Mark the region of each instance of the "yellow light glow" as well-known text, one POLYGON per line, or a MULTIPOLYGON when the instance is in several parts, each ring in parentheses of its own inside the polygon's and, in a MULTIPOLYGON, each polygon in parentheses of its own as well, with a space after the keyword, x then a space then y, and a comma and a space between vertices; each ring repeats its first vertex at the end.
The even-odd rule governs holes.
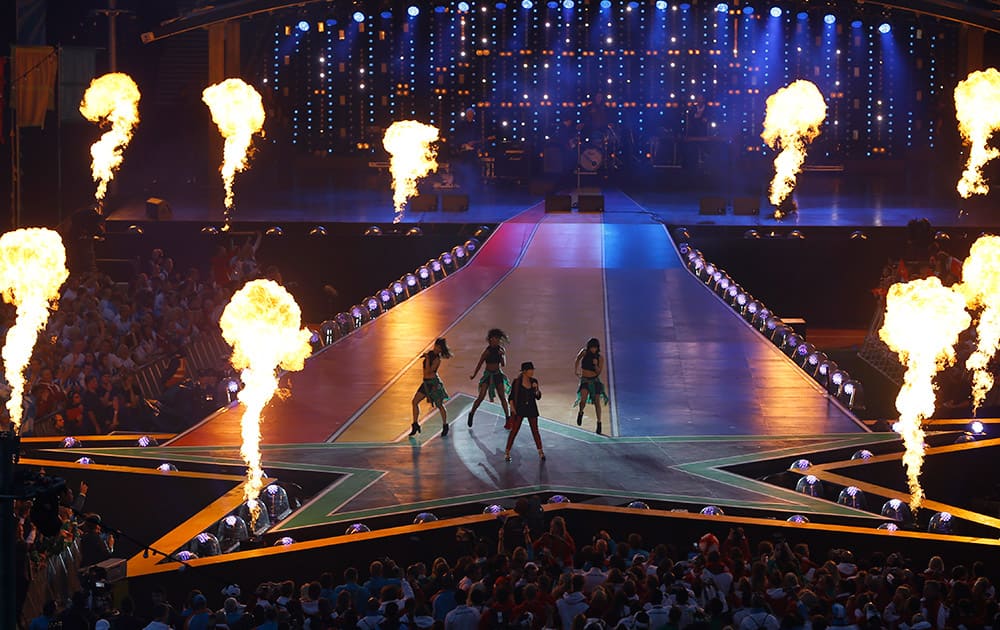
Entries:
POLYGON ((431 172, 437 169, 436 149, 430 145, 439 138, 439 130, 435 127, 410 120, 394 122, 386 131, 383 138, 384 147, 391 157, 390 170, 393 180, 394 224, 402 221, 405 205, 408 199, 417 194, 417 181, 431 172))
POLYGON ((819 135, 821 125, 826 117, 827 106, 818 88, 810 81, 798 80, 768 96, 763 131, 760 137, 773 149, 782 149, 774 160, 775 174, 770 186, 769 200, 776 208, 793 192, 796 182, 796 176, 805 161, 807 145, 819 135))
POLYGON ((105 196, 108 184, 123 161, 123 152, 131 139, 134 129, 139 121, 138 104, 141 95, 135 82, 125 73, 109 73, 93 80, 88 88, 80 105, 80 113, 90 121, 100 123, 106 121, 111 127, 98 141, 91 146, 92 164, 92 177, 98 184, 94 197, 100 202, 105 196))

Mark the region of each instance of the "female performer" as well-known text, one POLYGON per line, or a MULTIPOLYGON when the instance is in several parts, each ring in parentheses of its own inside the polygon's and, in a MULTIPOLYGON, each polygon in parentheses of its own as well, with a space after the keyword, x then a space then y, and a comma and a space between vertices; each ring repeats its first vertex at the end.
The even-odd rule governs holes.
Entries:
POLYGON ((487 336, 488 345, 483 352, 470 379, 474 380, 480 368, 485 364, 483 375, 479 382, 478 396, 468 414, 467 423, 470 429, 473 425, 474 414, 488 393, 491 403, 499 391, 500 401, 506 418, 510 416, 506 398, 507 389, 509 382, 507 376, 503 373, 502 368, 505 364, 506 356, 504 344, 509 342, 507 335, 499 328, 489 329, 487 336))
POLYGON ((505 449, 505 462, 511 462, 510 450, 522 424, 524 418, 528 419, 532 434, 540 460, 546 460, 538 428, 538 419, 539 413, 536 400, 542 398, 537 379, 533 378, 534 368, 532 362, 524 362, 521 366, 521 372, 511 385, 509 396, 509 400, 511 412, 511 425, 505 449))
POLYGON ((432 349, 422 355, 423 361, 423 380, 421 385, 417 390, 412 400, 412 408, 413 420, 409 436, 411 437, 422 431, 418 421, 419 415, 419 404, 424 398, 439 410, 443 422, 442 436, 447 436, 449 428, 447 421, 447 414, 444 404, 449 397, 442 382, 437 373, 442 359, 451 358, 452 354, 448 348, 445 338, 437 338, 432 349))
POLYGON ((579 410, 576 421, 578 426, 582 424, 584 409, 588 402, 593 403, 597 419, 596 430, 597 435, 602 433, 602 421, 601 402, 607 404, 608 400, 603 383, 599 378, 603 368, 603 360, 600 354, 600 344, 597 338, 591 338, 587 343, 585 348, 581 349, 576 358, 574 366, 575 373, 580 379, 577 400, 579 404, 579 410))

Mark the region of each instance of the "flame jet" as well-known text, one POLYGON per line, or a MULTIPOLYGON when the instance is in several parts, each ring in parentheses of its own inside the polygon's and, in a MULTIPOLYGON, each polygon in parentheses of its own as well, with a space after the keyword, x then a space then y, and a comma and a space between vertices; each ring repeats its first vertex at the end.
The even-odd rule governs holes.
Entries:
POLYGON ((1000 156, 1000 152, 997 148, 988 146, 988 142, 992 134, 1000 129, 1000 72, 993 67, 986 70, 973 72, 964 80, 959 82, 954 91, 958 127, 963 139, 970 144, 970 152, 965 169, 956 188, 963 199, 975 194, 984 195, 989 192, 989 187, 982 175, 982 168, 989 161, 1000 156))
POLYGON ((6 404, 15 433, 19 430, 23 413, 24 371, 30 360, 38 335, 48 322, 50 305, 58 299, 60 288, 69 275, 66 265, 66 251, 58 232, 43 228, 24 228, 0 235, 0 288, 4 301, 16 306, 16 322, 8 331, 2 353, 5 377, 11 388, 11 394, 6 404))
POLYGON ((245 406, 241 421, 241 455, 247 465, 247 475, 244 485, 244 498, 251 507, 252 519, 255 523, 259 512, 258 497, 263 484, 260 448, 260 424, 262 411, 278 390, 277 368, 296 372, 303 369, 305 360, 311 352, 310 331, 301 327, 301 311, 293 297, 280 285, 270 280, 255 280, 248 283, 235 293, 223 311, 220 322, 223 337, 233 348, 231 362, 234 368, 241 371, 241 379, 244 386, 237 397, 245 406))
POLYGON ((252 86, 237 78, 230 78, 220 83, 210 86, 203 91, 202 99, 209 108, 213 119, 225 141, 223 163, 220 169, 225 189, 225 219, 228 227, 229 215, 234 202, 233 183, 236 172, 241 172, 247 168, 247 159, 253 136, 262 132, 265 116, 261 95, 252 86))
MULTIPOLYGON (((827 107, 822 95, 816 85, 806 80, 798 80, 767 97, 766 112, 761 138, 773 149, 782 149, 774 160, 775 174, 770 186, 769 201, 777 208, 794 190, 797 174, 801 169, 806 157, 806 146, 820 134, 820 127, 826 118, 827 107)), ((780 210, 775 213, 776 219, 781 217, 780 210)))
POLYGON ((95 197, 98 202, 104 199, 108 185, 123 161, 123 152, 132 138, 133 131, 139 121, 138 104, 141 96, 138 87, 131 77, 123 73, 109 73, 93 80, 85 93, 79 109, 82 115, 90 121, 99 123, 106 121, 112 126, 98 141, 91 146, 93 180, 98 182, 95 197))
POLYGON ((383 146, 390 155, 390 170, 393 180, 394 223, 399 223, 403 217, 405 205, 408 199, 417 194, 417 180, 437 169, 436 149, 430 145, 439 138, 439 130, 435 127, 410 120, 394 122, 386 131, 383 138, 383 146))
POLYGON ((980 309, 977 325, 977 348, 966 361, 966 368, 972 372, 973 411, 977 411, 994 384, 994 377, 990 369, 990 364, 1000 345, 1000 236, 984 235, 975 241, 970 249, 970 253, 963 264, 962 273, 963 283, 956 286, 966 298, 968 309, 980 309))
POLYGON ((910 508, 915 511, 922 504, 923 494, 919 479, 924 453, 924 432, 920 421, 934 414, 935 406, 934 377, 938 371, 956 361, 954 348, 960 333, 970 326, 971 319, 966 309, 965 299, 960 293, 942 285, 937 277, 931 277, 892 285, 887 293, 884 321, 878 335, 899 357, 906 370, 902 387, 896 399, 896 407, 900 414, 899 429, 904 441, 905 451, 903 458, 910 492, 910 508))

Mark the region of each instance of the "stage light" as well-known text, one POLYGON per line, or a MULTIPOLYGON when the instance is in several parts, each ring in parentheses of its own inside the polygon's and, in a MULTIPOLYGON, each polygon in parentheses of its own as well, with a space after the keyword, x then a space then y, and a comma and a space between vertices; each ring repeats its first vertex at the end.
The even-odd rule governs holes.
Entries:
POLYGON ((786 521, 787 522, 795 524, 806 524, 810 522, 806 516, 800 514, 796 514, 787 518, 786 521))
POLYGON ((937 512, 930 518, 927 531, 930 533, 947 534, 951 534, 953 530, 953 516, 948 512, 937 512))
POLYGON ((223 553, 228 553, 235 550, 243 542, 249 540, 249 532, 246 522, 241 518, 235 515, 229 515, 222 519, 219 524, 216 535, 223 553))
POLYGON ((208 557, 220 555, 221 551, 220 545, 218 539, 213 534, 206 532, 202 532, 195 537, 189 544, 189 548, 192 552, 196 553, 198 557, 208 557))
POLYGON ((547 503, 551 504, 555 504, 570 503, 570 499, 562 495, 552 495, 548 500, 547 503))
POLYGON ((700 514, 710 516, 720 517, 725 515, 723 510, 717 506, 711 505, 703 507, 700 511, 700 514))
POLYGON ((686 2, 680 4, 679 7, 682 11, 686 11, 690 10, 691 6, 691 4, 686 2))
POLYGON ((547 3, 547 7, 550 9, 554 9, 558 8, 559 4, 555 0, 551 0, 547 3))
POLYGON ((270 238, 274 238, 283 237, 284 233, 282 228, 278 226, 273 226, 265 230, 265 236, 270 238))
POLYGON ((818 478, 812 475, 808 475, 799 479, 795 488, 796 492, 814 497, 823 498, 823 488, 822 484, 818 478))
POLYGON ((416 275, 411 273, 407 273, 402 279, 404 284, 406 288, 407 293, 410 297, 420 290, 419 289, 418 281, 416 275))
POLYGON ((354 13, 353 13, 352 17, 355 22, 357 23, 361 23, 365 21, 365 14, 362 12, 358 11, 354 13))
POLYGON ((476 251, 479 247, 479 241, 474 238, 470 238, 464 243, 464 247, 470 255, 476 251))
POLYGON ((90 465, 95 463, 93 459, 85 456, 80 458, 75 461, 76 464, 86 465, 90 465))
POLYGON ((851 460, 868 460, 875 456, 870 450, 862 449, 857 451, 851 456, 851 460))
POLYGON ((419 7, 418 7, 414 5, 410 5, 407 10, 407 14, 411 17, 416 17, 418 16, 420 12, 419 7))
POLYGON ((323 226, 316 226, 309 230, 309 236, 314 237, 324 237, 328 235, 327 229, 323 226))
POLYGON ((566 9, 570 9, 574 8, 575 4, 574 0, 563 0, 563 7, 566 9))
POLYGON ((801 21, 807 20, 809 14, 803 11, 804 12, 801 12, 797 13, 797 19, 801 21))
POLYGON ((454 271, 456 268, 455 259, 450 252, 445 252, 439 258, 442 268, 448 271, 454 271))
POLYGON ((498 2, 495 4, 495 8, 502 11, 502 10, 506 9, 507 6, 505 2, 498 2))
POLYGON ((895 523, 882 523, 875 529, 891 532, 895 532, 899 530, 899 526, 895 523))
POLYGON ((379 300, 372 296, 363 299, 363 305, 367 310, 369 319, 373 319, 381 314, 381 310, 379 300))
POLYGON ((828 359, 827 355, 821 351, 815 351, 808 356, 804 368, 812 377, 817 378, 818 376, 819 366, 828 359))
POLYGON ((850 240, 855 241, 865 241, 869 239, 866 233, 860 230, 854 230, 850 235, 850 240))
POLYGON ((370 532, 371 530, 368 526, 362 523, 353 523, 345 530, 345 535, 350 535, 370 532))
POLYGON ((862 28, 863 24, 861 20, 855 20, 851 22, 851 24, 852 28, 857 29, 858 29, 862 28))
POLYGON ((310 25, 308 21, 302 20, 297 23, 296 28, 301 32, 308 32, 310 25))
POLYGON ((289 546, 295 544, 296 541, 290 537, 286 536, 280 538, 276 540, 273 546, 289 546))
POLYGON ((838 394, 842 391, 843 385, 850 379, 849 375, 846 371, 838 369, 830 374, 830 381, 829 385, 836 389, 838 394))
POLYGON ((798 344, 795 350, 795 360, 798 365, 804 369, 808 363, 810 357, 816 350, 814 345, 808 342, 803 342, 798 344))
POLYGON ((750 16, 754 14, 754 8, 751 6, 747 6, 743 8, 743 11, 744 15, 750 16))
POLYGON ((239 391, 240 387, 240 380, 231 377, 225 381, 227 391, 231 394, 235 394, 239 391))
POLYGON ((74 437, 68 436, 61 441, 61 447, 66 448, 78 448, 83 446, 83 442, 74 437))
POLYGON ((798 347, 804 340, 801 336, 793 332, 787 335, 786 335, 783 341, 779 346, 786 355, 793 357, 796 352, 798 347))
POLYGON ((330 18, 326 19, 325 23, 327 27, 333 27, 337 25, 337 20, 333 18, 330 18))
POLYGON ((373 237, 382 236, 383 232, 381 228, 377 225, 373 225, 365 229, 364 236, 369 236, 373 237))
POLYGON ((797 239, 801 240, 805 238, 805 236, 799 229, 794 229, 788 233, 787 238, 790 239, 797 239))
POLYGON ((432 284, 434 280, 430 271, 427 266, 422 266, 417 269, 416 275, 420 284, 424 288, 426 288, 432 284))
POLYGON ((286 489, 277 484, 270 484, 262 494, 264 503, 272 522, 277 522, 289 515, 292 512, 286 489))
POLYGON ((864 492, 855 486, 849 486, 840 491, 838 496, 837 503, 856 509, 862 510, 866 510, 866 500, 864 492))
POLYGON ((887 23, 883 23, 879 25, 878 30, 881 34, 887 34, 891 32, 891 26, 887 23))
POLYGON ((378 299, 381 304, 382 310, 385 311, 391 308, 395 305, 395 301, 393 295, 391 291, 387 289, 382 289, 378 294, 378 299))
POLYGON ((365 321, 366 310, 360 305, 354 305, 348 310, 352 320, 353 328, 359 328, 365 321))
POLYGON ((132 235, 141 236, 144 234, 144 229, 139 225, 133 224, 128 227, 127 232, 132 235))
POLYGON ((812 465, 811 461, 805 458, 801 458, 795 461, 790 465, 790 470, 800 471, 804 471, 809 469, 812 465))
POLYGON ((845 381, 841 390, 841 396, 845 398, 842 402, 846 404, 851 409, 864 409, 864 405, 863 388, 860 382, 852 379, 845 381))
POLYGON ((439 5, 434 8, 435 13, 442 14, 446 12, 446 7, 439 5))
POLYGON ((206 226, 201 228, 200 232, 205 235, 212 236, 216 236, 220 234, 219 228, 215 226, 206 226))
POLYGON ((444 278, 449 271, 445 269, 440 260, 436 259, 432 259, 432 260, 428 262, 428 265, 436 281, 444 278))
POLYGON ((822 385, 827 386, 829 385, 831 374, 839 370, 839 365, 834 361, 829 359, 821 362, 818 369, 816 378, 822 385))
POLYGON ((525 9, 529 9, 533 8, 533 4, 532 0, 522 0, 521 6, 525 9))
POLYGON ((144 448, 147 447, 154 447, 158 445, 157 441, 152 437, 144 435, 137 439, 137 445, 144 448))
POLYGON ((420 512, 414 519, 413 524, 423 524, 437 521, 438 517, 432 513, 428 512, 420 512))
POLYGON ((969 428, 970 432, 975 435, 982 435, 985 433, 985 429, 984 425, 981 421, 975 420, 970 423, 969 428))
POLYGON ((828 25, 834 25, 836 22, 836 17, 832 14, 826 14, 823 19, 824 23, 828 25))
POLYGON ((718 3, 715 8, 715 10, 719 13, 727 13, 729 9, 729 8, 728 4, 724 3, 718 3))
POLYGON ((600 5, 601 9, 602 9, 606 10, 611 8, 612 4, 613 3, 609 0, 601 0, 600 5))
POLYGON ((156 469, 161 472, 174 472, 178 471, 177 466, 173 464, 168 462, 164 462, 157 466, 156 469))
MULTIPOLYGON (((259 509, 257 519, 253 527, 254 534, 261 534, 271 527, 271 522, 270 517, 266 509, 259 509)), ((245 521, 248 525, 253 522, 250 501, 241 504, 237 511, 237 515, 245 521)), ((254 502, 259 507, 260 503, 254 502)))
POLYGON ((451 252, 458 267, 463 266, 468 259, 467 252, 463 246, 460 245, 453 248, 451 252))
POLYGON ((667 9, 668 5, 668 4, 666 0, 657 0, 655 4, 656 9, 659 10, 663 11, 667 9))
POLYGON ((780 18, 782 15, 782 9, 779 7, 772 7, 770 10, 770 16, 776 18, 780 18))
POLYGON ((907 523, 912 521, 912 514, 907 503, 899 499, 893 499, 886 501, 883 505, 880 512, 881 516, 903 523, 907 523))
POLYGON ((483 514, 498 516, 504 512, 505 508, 500 505, 496 504, 492 504, 483 509, 483 514))
POLYGON ((642 501, 637 500, 630 502, 627 506, 628 508, 633 509, 649 510, 650 509, 649 505, 642 501))
POLYGON ((392 283, 389 287, 393 294, 397 304, 405 299, 406 295, 405 285, 401 282, 397 280, 392 283))
POLYGON ((178 552, 173 556, 179 561, 186 562, 198 558, 197 554, 191 552, 187 550, 183 550, 178 552))
POLYGON ((464 2, 459 2, 457 6, 457 10, 460 12, 468 12, 470 8, 470 5, 466 2, 462 1, 464 2))
POLYGON ((631 11, 634 10, 638 9, 639 5, 639 3, 634 1, 627 3, 627 10, 631 11))
POLYGON ((411 237, 415 237, 424 236, 421 228, 417 226, 413 226, 406 231, 405 236, 411 237))

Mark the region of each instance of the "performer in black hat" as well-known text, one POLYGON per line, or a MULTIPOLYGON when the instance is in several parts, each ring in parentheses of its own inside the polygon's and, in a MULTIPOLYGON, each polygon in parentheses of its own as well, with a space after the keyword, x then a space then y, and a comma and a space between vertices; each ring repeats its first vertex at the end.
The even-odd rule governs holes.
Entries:
POLYGON ((505 451, 505 462, 511 462, 510 451, 524 418, 528 419, 532 434, 540 459, 544 461, 545 457, 538 428, 538 419, 539 413, 536 401, 542 397, 537 379, 533 378, 534 368, 532 362, 524 362, 521 366, 521 372, 511 385, 509 396, 509 408, 511 409, 510 428, 505 451))

